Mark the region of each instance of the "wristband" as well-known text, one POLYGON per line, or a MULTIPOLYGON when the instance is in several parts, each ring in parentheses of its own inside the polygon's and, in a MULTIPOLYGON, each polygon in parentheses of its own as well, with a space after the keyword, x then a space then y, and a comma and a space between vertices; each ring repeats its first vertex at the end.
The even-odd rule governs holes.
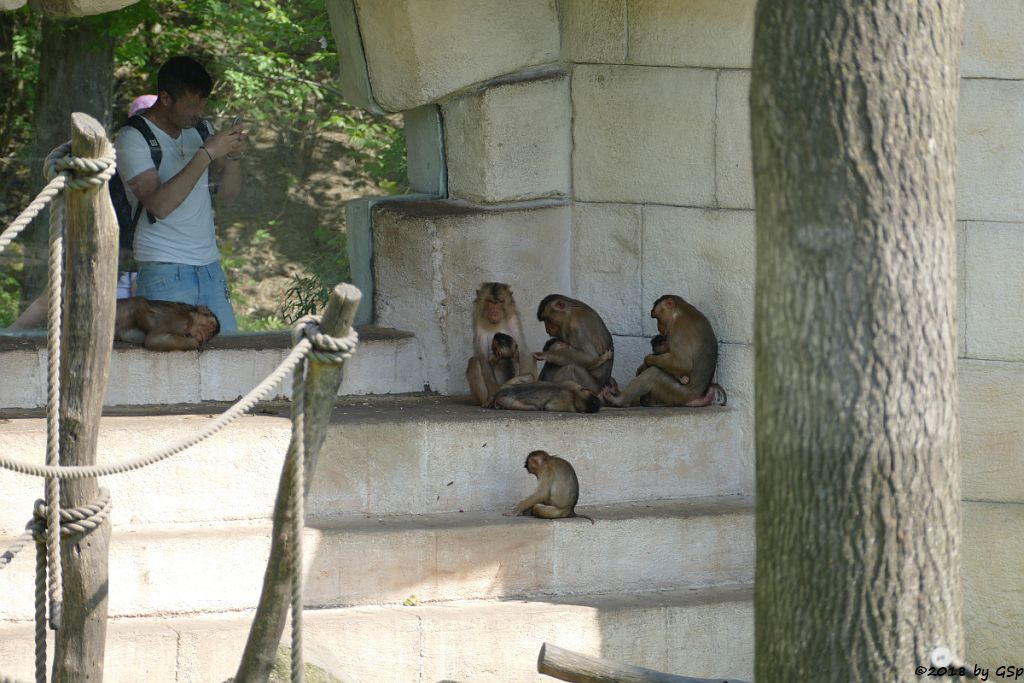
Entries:
POLYGON ((207 153, 211 164, 214 160, 212 156, 212 155, 207 148, 206 148, 204 144, 200 149, 207 153))

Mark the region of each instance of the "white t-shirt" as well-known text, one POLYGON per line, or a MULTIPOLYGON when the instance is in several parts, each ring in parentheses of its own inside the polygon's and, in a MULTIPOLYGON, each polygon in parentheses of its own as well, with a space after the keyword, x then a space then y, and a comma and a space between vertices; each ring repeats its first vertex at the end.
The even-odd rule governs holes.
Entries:
MULTIPOLYGON (((148 261, 203 265, 219 261, 219 253, 216 242, 212 203, 208 185, 208 172, 205 171, 184 201, 166 217, 150 223, 146 210, 141 211, 134 239, 134 254, 137 261, 148 261)), ((125 186, 128 199, 136 206, 138 201, 128 186, 128 182, 154 166, 148 144, 142 134, 130 126, 124 125, 117 134, 115 145, 118 172, 125 186)), ((181 171, 202 146, 202 139, 196 129, 185 129, 176 140, 142 116, 153 132, 162 150, 162 158, 158 171, 161 183, 166 183, 181 171)))

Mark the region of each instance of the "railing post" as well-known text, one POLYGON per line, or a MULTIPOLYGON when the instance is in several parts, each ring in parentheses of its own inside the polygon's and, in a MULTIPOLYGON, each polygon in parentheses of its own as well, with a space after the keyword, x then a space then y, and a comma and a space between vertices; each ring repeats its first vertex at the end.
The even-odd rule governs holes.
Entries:
MULTIPOLYGON (((287 560, 290 483, 285 473, 295 448, 294 434, 282 473, 274 509, 271 552, 269 557, 260 599, 235 679, 240 682, 255 683, 268 680, 284 628, 289 607, 290 571, 287 560)), ((343 365, 320 362, 311 358, 305 384, 304 400, 305 410, 305 494, 308 489, 320 450, 326 437, 328 423, 342 378, 343 365)), ((361 297, 361 291, 355 286, 343 283, 336 286, 332 292, 319 325, 325 334, 335 337, 346 337, 350 332, 361 297)))
MULTIPOLYGON (((67 190, 64 309, 61 343, 60 465, 96 465, 96 446, 111 357, 116 297, 118 230, 106 183, 83 190, 67 190)), ((64 588, 63 622, 56 635, 52 681, 101 681, 103 677, 108 591, 108 547, 111 524, 108 517, 99 528, 61 541, 64 588)), ((111 146, 101 125, 83 112, 71 115, 73 157, 98 158, 109 152, 111 146)), ((61 482, 61 507, 67 509, 96 501, 99 493, 97 480, 89 478, 61 482)))

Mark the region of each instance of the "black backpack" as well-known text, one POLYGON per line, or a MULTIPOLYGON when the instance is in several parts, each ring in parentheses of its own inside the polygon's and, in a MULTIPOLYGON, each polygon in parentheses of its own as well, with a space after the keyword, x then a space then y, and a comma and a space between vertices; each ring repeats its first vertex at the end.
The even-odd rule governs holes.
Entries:
MULTIPOLYGON (((132 254, 135 230, 143 208, 141 201, 134 211, 119 173, 115 173, 108 182, 109 193, 119 227, 120 271, 134 270, 132 254)), ((141 133, 149 146, 151 157, 155 168, 158 169, 162 160, 162 150, 150 127, 139 114, 127 119, 124 125, 129 125, 141 133)), ((210 133, 209 124, 203 119, 196 128, 203 142, 210 133)), ((147 211, 147 215, 151 223, 156 221, 151 212, 147 211)))

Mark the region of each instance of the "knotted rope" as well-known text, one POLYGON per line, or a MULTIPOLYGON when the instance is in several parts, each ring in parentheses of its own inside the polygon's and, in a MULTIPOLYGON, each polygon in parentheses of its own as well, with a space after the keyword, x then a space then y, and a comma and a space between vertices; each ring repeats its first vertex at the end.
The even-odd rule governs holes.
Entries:
MULTIPOLYGON (((302 683, 304 676, 304 665, 302 631, 303 606, 302 537, 304 526, 304 472, 306 456, 305 445, 304 395, 306 363, 296 368, 293 377, 292 402, 292 428, 294 448, 287 468, 290 485, 290 526, 289 535, 292 539, 288 559, 291 571, 291 683, 302 683)), ((299 319, 293 326, 292 341, 295 348, 308 348, 307 358, 321 362, 339 364, 351 357, 355 347, 349 340, 356 335, 354 329, 351 337, 340 339, 334 338, 320 332, 321 317, 309 315, 299 319)))
MULTIPOLYGON (((34 516, 28 523, 25 530, 0 557, 0 570, 8 566, 22 549, 32 542, 36 543, 35 619, 35 681, 46 683, 46 652, 47 546, 49 542, 52 512, 43 500, 36 500, 34 507, 34 516)), ((66 538, 82 534, 99 527, 108 517, 111 505, 110 494, 107 489, 100 489, 99 498, 93 503, 70 509, 59 509, 58 534, 66 538)), ((0 676, 0 683, 15 680, 0 676)))
MULTIPOLYGON (((90 159, 71 157, 69 141, 51 152, 43 164, 48 183, 32 202, 0 236, 1 253, 48 203, 55 202, 50 217, 48 312, 48 393, 46 466, 39 466, 0 456, 0 468, 46 478, 46 500, 35 503, 33 520, 0 559, 1 570, 33 539, 37 544, 36 599, 36 683, 46 682, 46 601, 49 587, 50 623, 55 630, 60 627, 62 590, 59 537, 96 529, 109 515, 110 497, 105 488, 95 503, 64 511, 59 506, 59 480, 89 478, 132 471, 160 461, 186 449, 221 430, 271 392, 288 372, 293 372, 293 395, 292 428, 295 447, 286 472, 291 484, 289 565, 292 573, 292 648, 291 679, 295 683, 303 681, 302 630, 303 585, 302 578, 302 532, 304 528, 304 470, 305 464, 304 415, 305 357, 323 363, 342 363, 352 357, 359 340, 354 329, 345 338, 335 338, 320 332, 320 316, 305 316, 295 323, 292 333, 293 349, 266 379, 228 409, 207 428, 159 452, 104 466, 59 466, 60 351, 65 209, 66 196, 57 197, 66 189, 79 190, 103 186, 116 170, 113 150, 107 143, 102 158, 90 159)), ((13 679, 0 674, 0 683, 16 683, 13 679)))

